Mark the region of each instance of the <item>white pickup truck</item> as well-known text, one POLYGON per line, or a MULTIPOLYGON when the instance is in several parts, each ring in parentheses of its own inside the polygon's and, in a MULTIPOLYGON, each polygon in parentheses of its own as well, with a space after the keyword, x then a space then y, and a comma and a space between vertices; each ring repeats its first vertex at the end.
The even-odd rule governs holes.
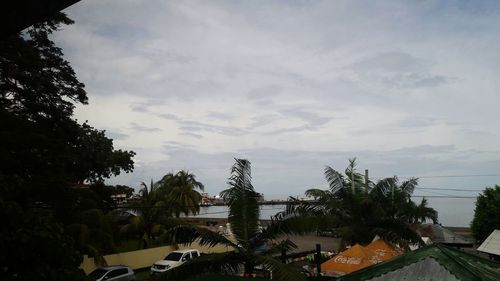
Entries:
POLYGON ((162 260, 157 261, 152 265, 150 270, 152 275, 164 272, 172 268, 179 266, 184 263, 191 259, 199 257, 202 254, 196 249, 187 249, 185 250, 180 250, 174 251, 170 253, 162 260))

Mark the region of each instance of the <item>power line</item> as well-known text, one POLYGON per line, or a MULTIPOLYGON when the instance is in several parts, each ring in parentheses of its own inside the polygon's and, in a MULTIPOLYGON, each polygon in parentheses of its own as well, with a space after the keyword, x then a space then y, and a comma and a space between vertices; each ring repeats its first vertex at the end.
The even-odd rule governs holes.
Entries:
POLYGON ((391 178, 395 176, 399 178, 406 179, 416 178, 420 179, 429 178, 453 178, 474 177, 499 177, 500 175, 499 173, 494 173, 490 174, 466 174, 446 175, 438 175, 418 176, 401 176, 395 175, 383 177, 380 176, 372 178, 381 180, 379 179, 391 178))
POLYGON ((421 191, 430 193, 435 194, 447 196, 453 196, 453 195, 442 193, 433 191, 425 190, 421 190, 421 191))
POLYGON ((495 177, 500 176, 500 174, 461 174, 463 175, 458 174, 456 175, 440 175, 420 176, 416 176, 410 177, 406 176, 402 176, 399 178, 407 178, 405 179, 412 178, 420 178, 418 179, 425 178, 452 178, 471 177, 495 177))
POLYGON ((421 190, 435 190, 452 191, 464 191, 471 192, 480 192, 484 190, 474 189, 463 189, 447 188, 443 188, 421 187, 416 187, 416 189, 421 190))
POLYGON ((428 196, 420 195, 411 195, 411 197, 416 197, 423 198, 421 197, 430 198, 438 198, 455 199, 475 199, 478 197, 472 196, 461 196, 443 195, 426 195, 428 196))

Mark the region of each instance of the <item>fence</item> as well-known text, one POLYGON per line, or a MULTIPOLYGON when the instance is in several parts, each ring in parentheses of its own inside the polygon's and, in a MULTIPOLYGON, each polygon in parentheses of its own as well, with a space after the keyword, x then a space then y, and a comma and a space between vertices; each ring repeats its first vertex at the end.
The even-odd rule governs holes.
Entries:
MULTIPOLYGON (((203 253, 218 253, 230 251, 232 249, 221 245, 210 247, 202 246, 197 243, 194 243, 189 246, 184 246, 180 245, 176 248, 172 246, 166 246, 146 249, 109 255, 103 256, 108 265, 126 265, 134 269, 138 269, 150 267, 155 262, 164 258, 169 252, 179 249, 197 249, 203 253)), ((87 274, 94 270, 97 267, 94 262, 94 258, 90 258, 85 255, 83 261, 80 267, 87 274)))

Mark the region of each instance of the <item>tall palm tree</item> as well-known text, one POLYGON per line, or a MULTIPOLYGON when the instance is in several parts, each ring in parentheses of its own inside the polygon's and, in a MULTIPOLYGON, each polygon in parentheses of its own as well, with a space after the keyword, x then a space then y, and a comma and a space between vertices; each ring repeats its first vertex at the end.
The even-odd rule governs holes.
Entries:
POLYGON ((319 215, 324 217, 323 222, 323 227, 336 228, 346 243, 353 243, 367 244, 377 235, 387 240, 404 246, 415 243, 421 243, 421 239, 415 230, 414 224, 430 219, 437 222, 437 213, 431 208, 427 207, 425 200, 417 207, 411 199, 411 195, 418 183, 417 179, 413 178, 400 184, 397 177, 386 178, 374 183, 368 180, 363 181, 363 176, 355 171, 356 164, 355 159, 351 159, 344 176, 330 167, 325 167, 325 176, 329 186, 329 190, 311 189, 306 191, 306 195, 316 198, 313 210, 319 215))
POLYGON ((141 183, 142 188, 139 192, 139 196, 137 199, 130 202, 129 207, 136 215, 131 216, 129 223, 123 226, 120 231, 123 234, 136 234, 141 235, 142 247, 146 248, 150 246, 152 238, 161 234, 162 230, 167 229, 172 223, 170 213, 168 210, 168 206, 164 199, 165 197, 159 185, 153 183, 152 179, 149 188, 145 183, 141 183))
POLYGON ((166 201, 172 213, 178 218, 182 212, 186 215, 198 213, 202 195, 197 190, 204 191, 204 186, 202 183, 197 181, 195 175, 186 171, 182 170, 174 174, 170 173, 164 176, 159 183, 159 188, 163 190, 166 197, 166 201))
POLYGON ((259 194, 254 189, 251 183, 251 170, 250 161, 243 159, 235 159, 236 161, 231 170, 231 176, 228 181, 229 187, 220 194, 230 208, 228 218, 234 238, 199 227, 187 225, 177 226, 171 230, 172 240, 188 244, 196 241, 202 245, 212 246, 219 245, 224 245, 234 250, 226 253, 209 254, 190 261, 159 276, 158 280, 179 280, 196 274, 226 272, 237 272, 243 269, 245 276, 253 273, 256 265, 263 265, 273 271, 273 278, 280 280, 303 280, 302 276, 278 260, 272 257, 272 254, 281 253, 297 246, 287 238, 281 241, 280 236, 290 234, 302 234, 315 229, 315 221, 311 218, 300 218, 295 209, 290 208, 275 216, 267 227, 263 228, 259 227, 259 215, 260 211, 258 203, 259 194), (267 249, 263 249, 263 245, 272 245, 267 249))

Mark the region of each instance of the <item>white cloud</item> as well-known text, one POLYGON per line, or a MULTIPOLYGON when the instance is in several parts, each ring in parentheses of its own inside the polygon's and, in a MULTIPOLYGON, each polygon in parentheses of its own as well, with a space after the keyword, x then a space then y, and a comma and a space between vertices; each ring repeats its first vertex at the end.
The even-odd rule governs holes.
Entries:
POLYGON ((119 178, 129 184, 155 177, 170 169, 186 168, 199 173, 209 192, 220 191, 234 156, 253 157, 256 171, 255 181, 267 187, 270 194, 288 194, 291 185, 294 193, 322 182, 322 166, 334 162, 345 163, 348 157, 357 156, 371 169, 381 169, 388 175, 400 173, 419 175, 450 171, 463 174, 479 168, 490 171, 498 161, 499 125, 495 122, 500 101, 498 76, 500 71, 498 2, 469 5, 464 2, 445 3, 429 1, 290 1, 286 2, 232 1, 80 1, 66 11, 77 22, 54 35, 89 92, 90 105, 77 108, 77 118, 109 131, 117 147, 136 150, 140 166, 135 173, 119 178), (278 163, 273 157, 283 157, 286 161, 278 163), (305 163, 315 163, 304 169, 286 166, 304 167, 305 163), (197 169, 200 162, 206 163, 203 169, 197 169))

